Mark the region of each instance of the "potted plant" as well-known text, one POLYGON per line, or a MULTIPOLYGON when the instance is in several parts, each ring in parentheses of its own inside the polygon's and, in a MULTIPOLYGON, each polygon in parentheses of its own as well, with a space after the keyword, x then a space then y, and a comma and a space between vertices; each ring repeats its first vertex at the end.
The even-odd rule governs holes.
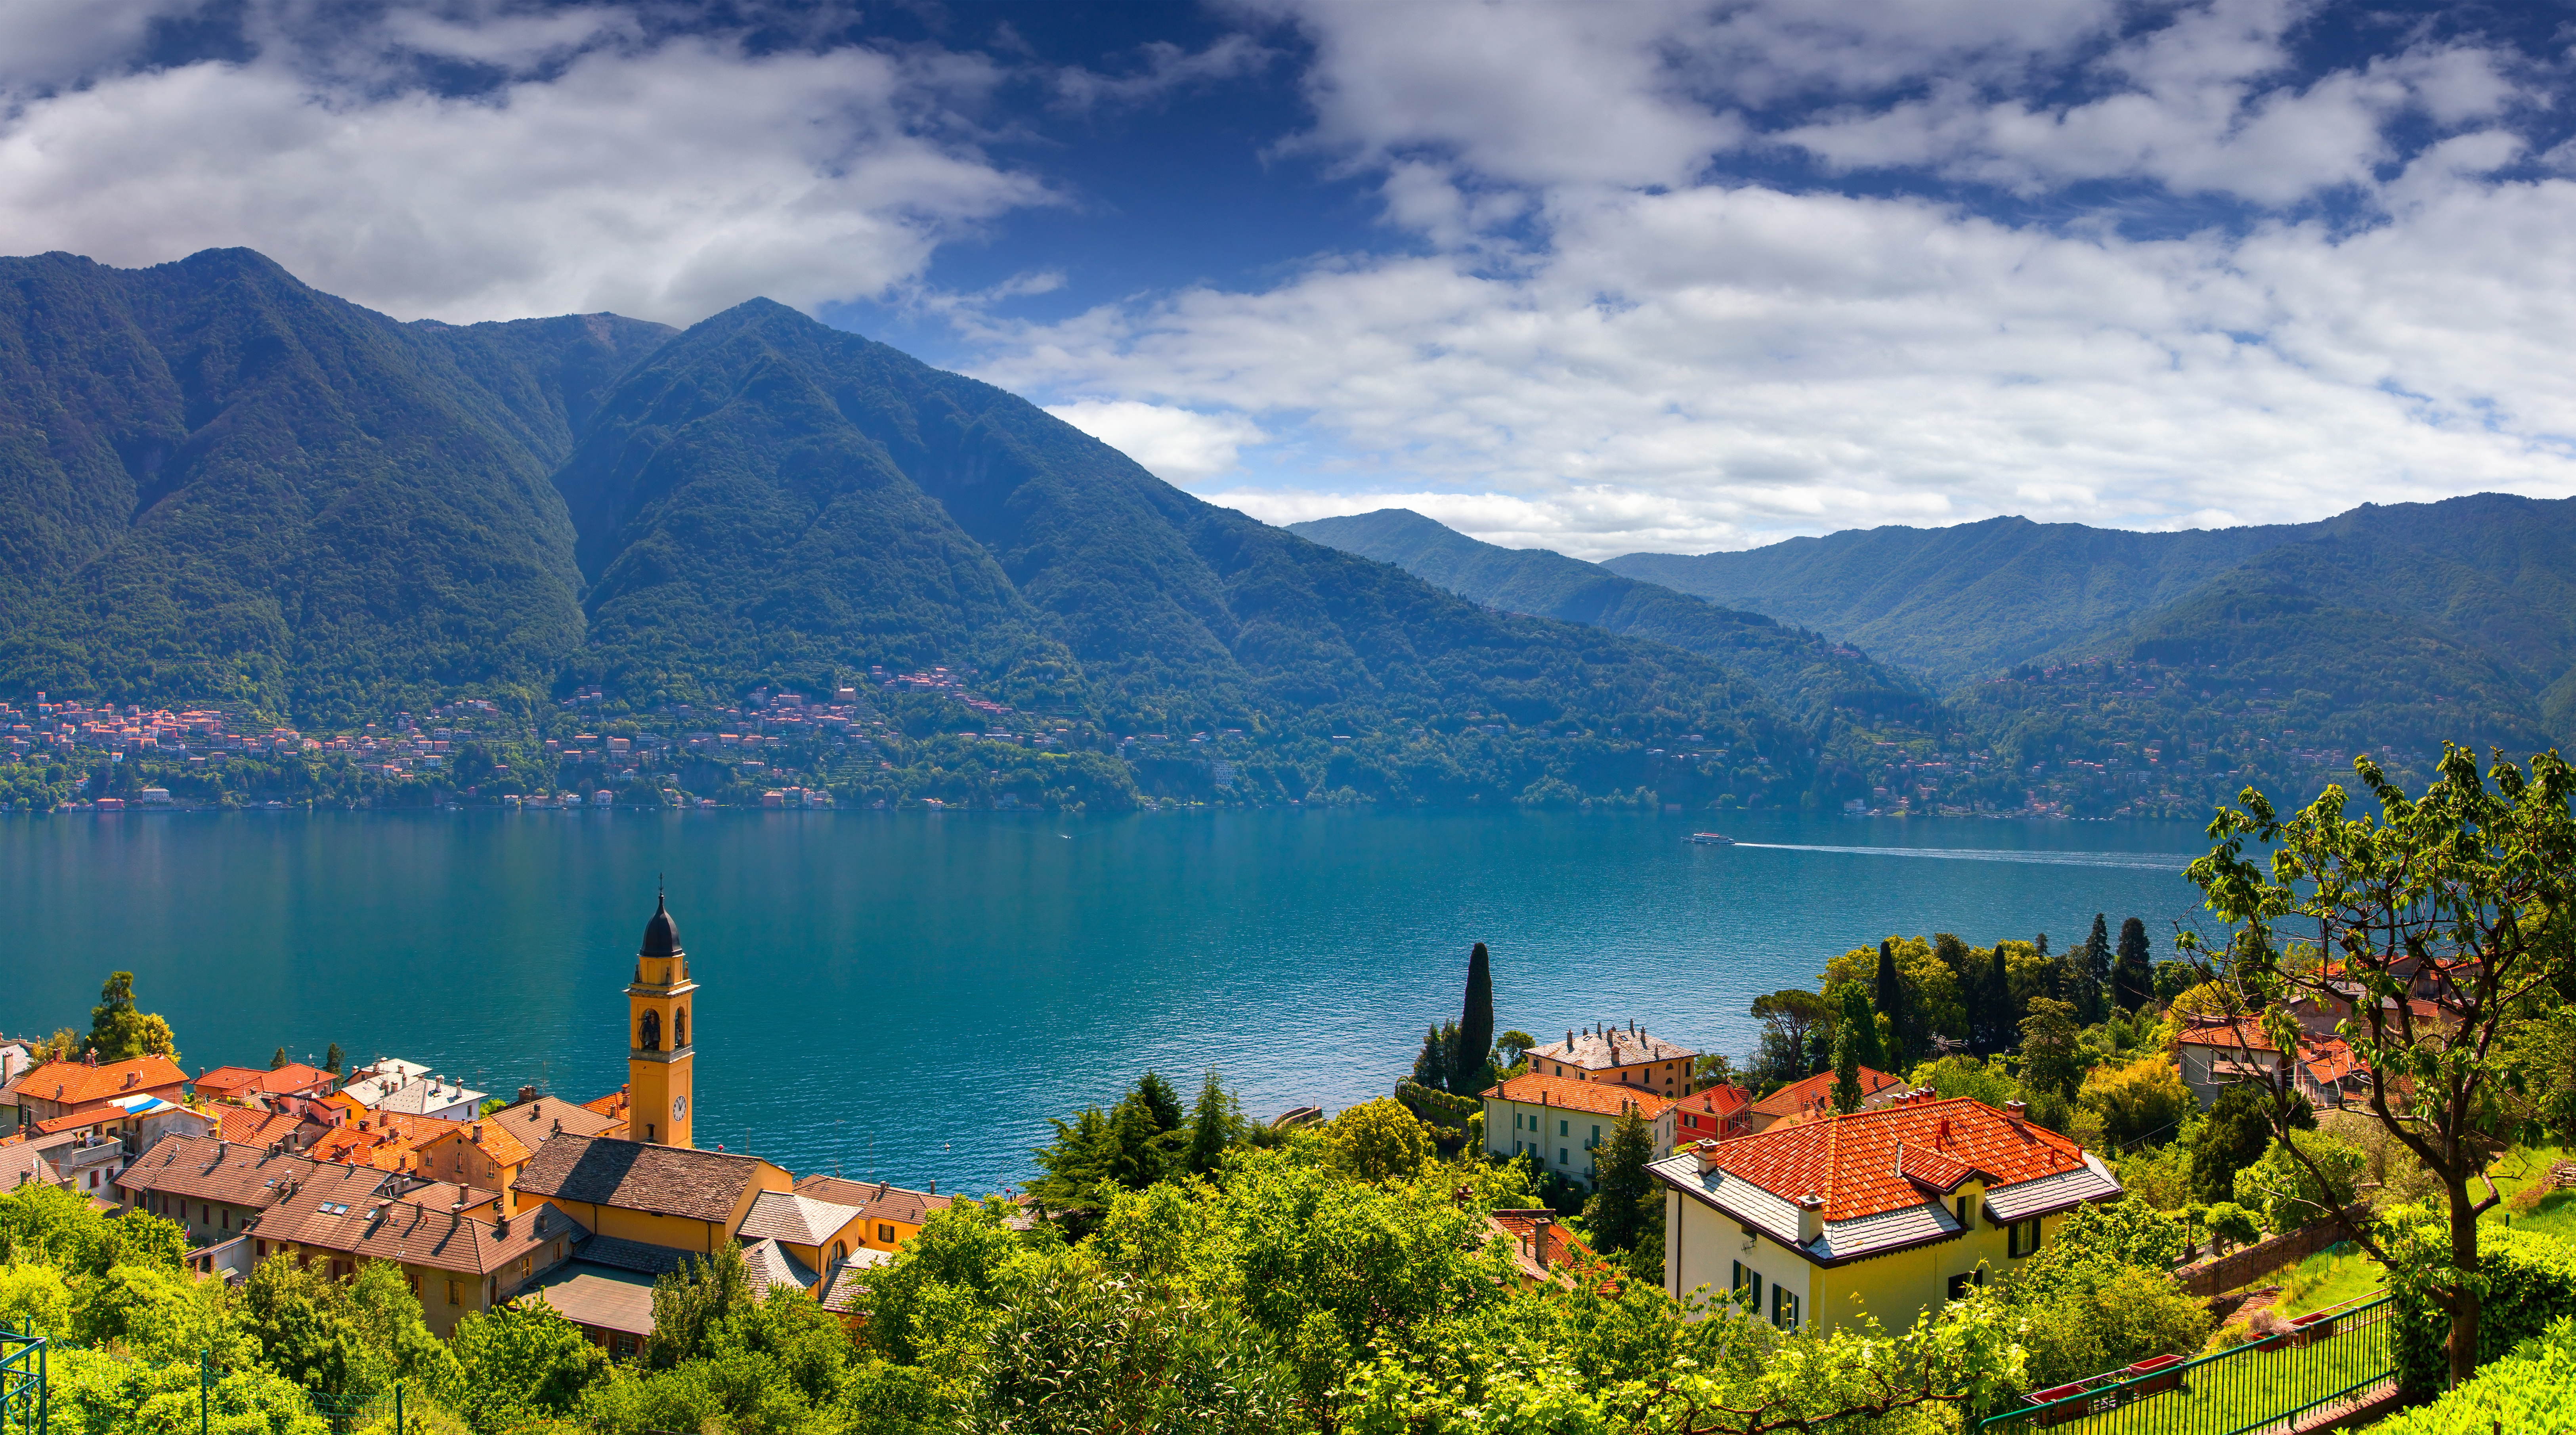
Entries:
POLYGON ((2292 1324, 2269 1308, 2256 1313, 2248 1322, 2248 1341, 2260 1350, 2278 1349, 2288 1344, 2293 1333, 2292 1324))
POLYGON ((2134 1363, 2125 1369, 2130 1378, 2129 1393, 2132 1398, 2143 1398, 2179 1388, 2182 1379, 2180 1367, 2186 1362, 2187 1357, 2177 1354, 2169 1354, 2134 1363))

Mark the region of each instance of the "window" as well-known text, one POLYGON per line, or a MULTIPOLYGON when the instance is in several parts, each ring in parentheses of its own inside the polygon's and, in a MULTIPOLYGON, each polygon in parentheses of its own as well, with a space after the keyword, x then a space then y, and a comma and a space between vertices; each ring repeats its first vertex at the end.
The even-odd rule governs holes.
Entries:
POLYGON ((1601 1128, 1597 1123, 1591 1126, 1591 1136, 1588 1144, 1593 1147, 1597 1147, 1601 1140, 1601 1128))
POLYGON ((1973 1197, 1962 1196, 1957 1199, 1957 1219, 1963 1230, 1973 1228, 1973 1197))
POLYGON ((832 1250, 832 1258, 835 1263, 847 1260, 847 1246, 845 1242, 835 1241, 832 1250))
POLYGON ((1560 1136, 1562 1137, 1570 1135, 1570 1124, 1568 1120, 1560 1119, 1560 1136))
POLYGON ((2026 1221, 2012 1223, 2008 1230, 2008 1254, 2014 1258, 2025 1257, 2037 1251, 2041 1243, 2041 1218, 2033 1218, 2026 1221))
POLYGON ((1733 1263, 1732 1287, 1737 1303, 1749 1313, 1758 1314, 1761 1309, 1762 1278, 1759 1272, 1739 1262, 1733 1263))
POLYGON ((200 1224, 212 1223, 213 1219, 210 1204, 201 1203, 200 1214, 200 1224))
POLYGON ((895 1241, 895 1229, 891 1224, 881 1223, 878 1226, 878 1236, 879 1240, 890 1245, 895 1241))
POLYGON ((532 1256, 523 1256, 519 1264, 520 1272, 523 1279, 532 1273, 532 1256))
POLYGON ((446 1301, 449 1306, 455 1307, 463 1305, 461 1282, 453 1277, 446 1281, 446 1301))
POLYGON ((1772 1310, 1772 1320, 1776 1327, 1786 1330, 1795 1330, 1799 1324, 1799 1298, 1788 1290, 1775 1284, 1773 1289, 1772 1310))
POLYGON ((1963 1300, 1969 1291, 1984 1284, 1984 1272, 1981 1268, 1976 1271, 1952 1276, 1947 1283, 1947 1300, 1954 1301, 1963 1300))
POLYGON ((408 1289, 416 1301, 420 1297, 422 1281, 420 1276, 416 1273, 407 1273, 405 1278, 408 1289))

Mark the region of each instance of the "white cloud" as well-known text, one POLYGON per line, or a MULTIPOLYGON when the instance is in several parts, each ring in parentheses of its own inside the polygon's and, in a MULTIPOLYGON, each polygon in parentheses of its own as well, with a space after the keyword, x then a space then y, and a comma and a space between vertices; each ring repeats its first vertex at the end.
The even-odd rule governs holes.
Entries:
POLYGON ((1119 450, 1165 481, 1188 486, 1236 469, 1241 448, 1266 441, 1268 436, 1250 420, 1231 414, 1214 415, 1130 400, 1072 402, 1048 407, 1047 412, 1119 450))
POLYGON ((0 91, 41 93, 85 79, 101 67, 124 61, 141 45, 155 20, 196 8, 197 0, 11 0, 0 8, 0 91))
POLYGON ((1012 208, 1053 202, 1041 181, 1003 169, 943 134, 939 113, 994 82, 989 67, 966 56, 897 56, 862 47, 756 55, 719 36, 641 42, 624 11, 601 9, 466 28, 405 13, 369 42, 544 69, 469 97, 318 75, 280 43, 246 64, 209 63, 102 78, 82 89, 26 99, 0 122, 0 252, 69 249, 120 265, 159 262, 211 245, 254 246, 317 286, 404 317, 471 319, 606 309, 685 324, 756 294, 803 306, 881 293, 918 277, 938 244, 1012 208))

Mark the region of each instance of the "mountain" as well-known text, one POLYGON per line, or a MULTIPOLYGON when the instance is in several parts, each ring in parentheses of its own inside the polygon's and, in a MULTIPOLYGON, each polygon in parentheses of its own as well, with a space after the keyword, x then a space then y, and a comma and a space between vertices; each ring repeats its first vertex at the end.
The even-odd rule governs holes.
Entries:
POLYGON ((0 688, 109 696, 227 700, 274 713, 355 718, 442 687, 545 682, 583 635, 571 526, 547 479, 606 375, 669 335, 664 327, 608 317, 466 328, 402 324, 306 287, 259 254, 228 249, 145 270, 118 271, 66 254, 0 260, 0 504, 13 520, 0 530, 0 688))
POLYGON ((619 379, 556 481, 577 532, 591 636, 574 667, 645 702, 697 699, 749 675, 818 676, 874 665, 973 667, 986 687, 1020 706, 1089 713, 1115 728, 1309 727, 1425 720, 1455 710, 1503 715, 1516 724, 1604 725, 1665 711, 1681 727, 1779 720, 1766 702, 1713 662, 1584 629, 1488 612, 1412 578, 1195 499, 1027 401, 762 300, 700 323, 619 379))
POLYGON ((1835 708, 1906 719, 1923 719, 1937 703, 1919 679, 1803 629, 1787 627, 1764 615, 1727 607, 1546 550, 1509 549, 1475 540, 1409 510, 1388 509, 1289 525, 1291 531, 1332 547, 1388 563, 1487 607, 1582 624, 1678 647, 1722 662, 1784 707, 1813 723, 1835 708))
MULTIPOLYGON (((1709 657, 1580 625, 1489 610, 1409 575, 1199 501, 1022 399, 759 300, 679 332, 603 314, 466 326, 398 322, 309 288, 258 254, 230 249, 131 272, 60 254, 0 261, 0 500, 17 521, 0 532, 0 695, 218 701, 311 726, 345 725, 458 695, 508 696, 517 712, 591 682, 609 690, 597 717, 644 718, 780 685, 813 692, 868 670, 946 666, 986 697, 1079 721, 1098 734, 1240 729, 1311 766, 1272 785, 1447 801, 1707 783, 1709 792, 1794 799, 1816 768, 1813 737, 1755 685, 1709 657), (1689 740, 1696 767, 1674 773, 1658 736, 1689 740)), ((940 696, 901 714, 917 739, 972 715, 940 696)))
POLYGON ((1805 626, 1922 673, 1944 690, 2077 642, 2177 600, 2215 575, 2300 535, 2296 527, 2259 527, 2174 533, 2138 533, 2004 517, 1939 529, 1888 527, 1793 539, 1755 549, 1689 556, 1630 553, 1601 565, 1614 572, 1805 626))

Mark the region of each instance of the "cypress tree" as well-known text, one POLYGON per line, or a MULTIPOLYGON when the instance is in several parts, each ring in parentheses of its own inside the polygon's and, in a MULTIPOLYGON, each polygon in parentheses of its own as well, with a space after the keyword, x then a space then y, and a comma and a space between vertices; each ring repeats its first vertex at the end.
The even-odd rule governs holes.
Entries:
POLYGON ((323 1069, 336 1076, 340 1073, 345 1060, 343 1050, 337 1042, 331 1042, 327 1049, 323 1069))
POLYGON ((1889 1017, 1891 1050, 1885 1053, 1894 1071, 1909 1070, 1913 1053, 1913 1038, 1910 1003, 1903 979, 1894 959, 1891 941, 1881 940, 1875 984, 1875 1007, 1889 1017))
POLYGON ((1853 1056, 1857 1064, 1884 1070, 1889 1063, 1879 1044, 1876 1017, 1867 991, 1857 983, 1846 983, 1836 989, 1839 1005, 1837 1036, 1837 1063, 1839 1067, 1840 1044, 1845 1033, 1849 1033, 1853 1056))
POLYGON ((288 1064, 288 1059, 282 1045, 276 1049, 272 1059, 271 1070, 281 1070, 288 1064))
POLYGON ((1855 1024, 1847 1020, 1839 1024, 1833 1046, 1835 1081, 1832 1087, 1835 1110, 1847 1114, 1858 1109, 1862 1100, 1862 1090, 1859 1078, 1858 1044, 1854 1036, 1855 1024))
POLYGON ((2000 940, 1992 951, 1986 991, 1987 1054, 2005 1049, 2011 1045, 2018 1030, 2021 1014, 2013 998, 2008 958, 2000 940))
POLYGON ((2154 972, 2149 943, 2142 920, 2133 916, 2124 920, 2118 940, 2117 955, 2112 974, 2112 987, 2115 999, 2122 1010, 2134 1013, 2154 995, 2154 972))
POLYGON ((2111 980, 2113 949, 2107 927, 2106 914, 2097 913, 2093 921, 2090 934, 2080 950, 2079 962, 2083 971, 2097 987, 2106 987, 2111 980))
POLYGON ((1472 948, 1450 1090, 1459 1095, 1477 1096, 1491 1084, 1494 1027, 1492 986, 1487 946, 1479 941, 1472 948))

